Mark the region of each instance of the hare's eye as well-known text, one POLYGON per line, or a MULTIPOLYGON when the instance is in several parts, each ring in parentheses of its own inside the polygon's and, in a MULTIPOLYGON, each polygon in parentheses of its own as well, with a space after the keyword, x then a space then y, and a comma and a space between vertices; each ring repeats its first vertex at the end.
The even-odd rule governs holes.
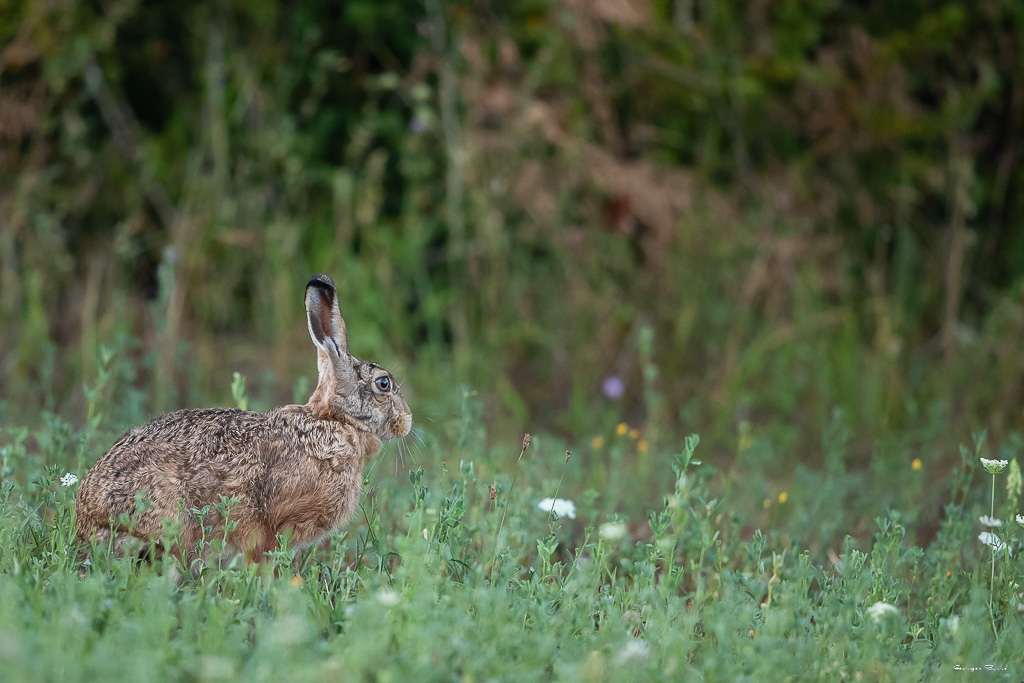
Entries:
POLYGON ((391 387, 391 380, 386 376, 380 376, 375 381, 375 386, 377 390, 383 393, 390 391, 391 387))

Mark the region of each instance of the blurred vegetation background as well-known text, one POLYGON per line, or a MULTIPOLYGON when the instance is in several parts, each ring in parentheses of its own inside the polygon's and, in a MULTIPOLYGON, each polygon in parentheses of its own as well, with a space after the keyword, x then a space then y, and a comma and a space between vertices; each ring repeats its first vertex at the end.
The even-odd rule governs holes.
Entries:
POLYGON ((311 272, 335 276, 355 355, 380 361, 404 378, 421 426, 458 409, 464 385, 481 398, 479 415, 496 441, 539 429, 584 444, 624 420, 654 444, 699 431, 709 450, 756 469, 829 465, 829 442, 842 441, 842 467, 876 467, 886 477, 907 471, 912 458, 951 463, 970 430, 988 426, 997 437, 1020 428, 1024 371, 1024 215, 1021 134, 1024 130, 1024 7, 1018 0, 869 2, 674 0, 321 0, 298 3, 164 0, 3 0, 0 7, 0 393, 8 424, 36 423, 44 410, 85 417, 82 384, 95 377, 101 347, 133 359, 123 378, 143 415, 183 406, 230 405, 232 372, 245 374, 257 408, 305 398, 316 368, 303 317, 302 288, 311 272))

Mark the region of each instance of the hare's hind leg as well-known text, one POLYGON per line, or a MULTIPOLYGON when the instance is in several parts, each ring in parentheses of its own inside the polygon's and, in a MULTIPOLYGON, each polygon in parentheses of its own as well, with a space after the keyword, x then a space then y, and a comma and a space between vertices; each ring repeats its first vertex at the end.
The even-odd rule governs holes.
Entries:
POLYGON ((93 565, 92 558, 95 554, 95 550, 105 549, 112 550, 111 539, 113 534, 110 528, 102 528, 94 531, 87 536, 80 530, 78 536, 79 549, 77 555, 77 560, 79 564, 78 574, 80 578, 84 579, 88 574, 89 567, 93 565))
MULTIPOLYGON (((96 530, 89 538, 80 541, 84 545, 78 550, 77 558, 80 564, 79 571, 79 576, 85 578, 96 552, 107 553, 118 558, 131 557, 139 561, 151 562, 153 558, 150 552, 150 546, 146 541, 121 531, 116 531, 109 527, 96 530)), ((157 559, 159 556, 159 549, 157 549, 157 559)))

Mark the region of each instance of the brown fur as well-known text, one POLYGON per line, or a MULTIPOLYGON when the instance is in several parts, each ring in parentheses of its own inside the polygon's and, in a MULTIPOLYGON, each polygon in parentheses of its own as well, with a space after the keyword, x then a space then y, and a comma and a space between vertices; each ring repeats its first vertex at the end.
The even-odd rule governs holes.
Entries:
POLYGON ((277 534, 287 534, 291 548, 311 545, 347 522, 360 497, 365 460, 379 451, 382 439, 404 436, 411 429, 412 415, 394 379, 375 364, 357 360, 349 355, 345 326, 338 307, 332 279, 317 274, 307 286, 306 306, 310 333, 318 350, 319 381, 307 405, 290 405, 265 413, 226 409, 183 410, 167 414, 122 436, 84 477, 77 495, 77 537, 80 542, 112 543, 119 552, 134 538, 146 543, 163 539, 165 518, 180 523, 180 537, 173 551, 184 559, 192 559, 204 531, 191 511, 210 506, 203 525, 211 529, 206 539, 219 537, 225 521, 215 506, 222 496, 239 500, 228 516, 237 526, 227 539, 226 558, 242 551, 249 560, 260 560, 264 553, 277 547, 277 534))

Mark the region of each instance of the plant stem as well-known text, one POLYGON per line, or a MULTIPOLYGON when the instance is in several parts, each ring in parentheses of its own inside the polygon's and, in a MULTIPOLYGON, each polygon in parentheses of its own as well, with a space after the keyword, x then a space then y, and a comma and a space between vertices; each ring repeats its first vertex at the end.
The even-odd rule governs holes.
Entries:
POLYGON ((552 505, 548 516, 554 515, 554 509, 558 499, 557 497, 559 492, 562 481, 563 481, 565 472, 567 468, 567 464, 571 456, 571 451, 566 451, 566 457, 563 465, 563 469, 552 500, 552 505))
MULTIPOLYGON (((990 537, 991 555, 990 594, 990 617, 995 637, 998 639, 998 633, 995 622, 993 597, 994 591, 994 578, 995 558, 998 542, 990 537)), ((994 509, 995 485, 996 475, 992 474, 992 482, 990 508, 990 518, 994 520, 994 509)), ((990 532, 993 537, 995 533, 990 532)))
POLYGON ((497 551, 498 544, 512 490, 516 481, 520 464, 525 451, 530 444, 531 438, 530 434, 525 434, 523 439, 521 451, 518 457, 512 481, 508 493, 509 500, 506 500, 497 532, 495 536, 494 545, 490 567, 488 574, 489 578, 493 574, 497 551))

